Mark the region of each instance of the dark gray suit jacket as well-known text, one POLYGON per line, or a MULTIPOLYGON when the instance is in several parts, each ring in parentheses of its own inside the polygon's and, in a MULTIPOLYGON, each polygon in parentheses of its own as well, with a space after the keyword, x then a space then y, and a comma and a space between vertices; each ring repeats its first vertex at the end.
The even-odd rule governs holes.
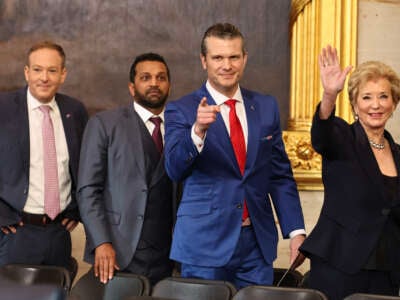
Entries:
MULTIPOLYGON (((0 172, 0 226, 16 224, 20 221, 20 215, 26 203, 29 187, 29 173, 30 153, 29 124, 27 106, 27 87, 14 92, 0 94, 0 159, 1 163, 0 172)), ((75 196, 81 139, 86 122, 88 118, 86 110, 80 102, 70 97, 60 94, 56 94, 55 99, 60 110, 67 143, 69 155, 69 166, 72 183, 72 200, 70 204, 66 209, 64 213, 66 217, 79 220, 79 214, 75 196)))
MULTIPOLYGON (((122 270, 131 262, 141 236, 149 194, 156 194, 162 198, 163 191, 154 191, 160 180, 165 179, 166 175, 163 165, 163 157, 149 179, 145 164, 146 152, 142 138, 143 134, 150 138, 150 134, 144 128, 144 124, 134 109, 132 104, 115 110, 99 113, 90 119, 85 131, 82 146, 78 185, 78 202, 87 237, 84 258, 89 264, 94 262, 94 249, 105 242, 111 242, 117 254, 117 262, 122 270)), ((159 228, 160 234, 169 236, 168 246, 169 246, 172 228, 159 228)), ((172 222, 172 208, 168 217, 170 225, 172 222)), ((170 196, 165 201, 173 201, 170 196)))

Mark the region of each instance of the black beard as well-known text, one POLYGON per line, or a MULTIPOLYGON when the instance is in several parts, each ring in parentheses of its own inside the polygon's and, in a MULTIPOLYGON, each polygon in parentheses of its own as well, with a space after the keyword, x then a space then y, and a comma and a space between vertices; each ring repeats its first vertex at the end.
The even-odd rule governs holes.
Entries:
POLYGON ((153 100, 145 95, 136 91, 135 90, 135 95, 134 97, 136 102, 142 106, 146 108, 156 109, 164 107, 168 97, 168 94, 162 94, 160 91, 160 96, 157 101, 153 100))

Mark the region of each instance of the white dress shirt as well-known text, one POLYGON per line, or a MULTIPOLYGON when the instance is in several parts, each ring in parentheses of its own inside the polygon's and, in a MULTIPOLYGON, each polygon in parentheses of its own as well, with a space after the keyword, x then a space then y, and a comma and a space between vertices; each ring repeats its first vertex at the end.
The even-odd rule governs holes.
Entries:
POLYGON ((151 117, 155 117, 156 116, 160 117, 162 121, 160 125, 160 128, 163 139, 163 145, 164 143, 164 135, 165 131, 164 122, 164 109, 159 115, 155 115, 147 109, 139 104, 135 102, 133 102, 134 108, 142 120, 145 124, 151 136, 155 127, 155 125, 150 120, 151 117))
MULTIPOLYGON (((27 102, 29 125, 30 151, 29 178, 29 190, 27 200, 23 210, 28 213, 39 214, 44 214, 44 176, 43 153, 42 126, 43 114, 39 108, 43 104, 32 96, 28 87, 27 96, 27 102)), ((53 124, 56 148, 60 197, 60 208, 62 212, 71 201, 71 181, 69 169, 69 154, 63 125, 59 108, 54 98, 46 105, 51 106, 50 115, 53 124)))

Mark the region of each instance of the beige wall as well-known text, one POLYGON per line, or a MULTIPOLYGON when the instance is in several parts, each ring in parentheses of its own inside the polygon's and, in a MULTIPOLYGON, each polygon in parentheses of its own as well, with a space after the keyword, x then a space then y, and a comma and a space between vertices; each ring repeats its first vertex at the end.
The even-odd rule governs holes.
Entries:
MULTIPOLYGON (((359 19, 358 59, 358 62, 363 62, 369 60, 380 60, 390 65, 400 74, 400 35, 398 22, 400 14, 400 0, 360 0, 359 19)), ((400 143, 400 111, 398 108, 393 117, 388 123, 387 128, 392 134, 395 140, 400 143)))

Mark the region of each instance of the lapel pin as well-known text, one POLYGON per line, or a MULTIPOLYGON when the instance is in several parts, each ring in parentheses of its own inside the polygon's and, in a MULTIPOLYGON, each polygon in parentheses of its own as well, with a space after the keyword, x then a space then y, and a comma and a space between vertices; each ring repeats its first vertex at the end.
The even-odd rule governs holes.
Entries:
POLYGON ((67 113, 66 116, 67 119, 71 117, 71 114, 67 113))
POLYGON ((252 106, 251 104, 250 109, 254 111, 255 109, 253 105, 252 106))

